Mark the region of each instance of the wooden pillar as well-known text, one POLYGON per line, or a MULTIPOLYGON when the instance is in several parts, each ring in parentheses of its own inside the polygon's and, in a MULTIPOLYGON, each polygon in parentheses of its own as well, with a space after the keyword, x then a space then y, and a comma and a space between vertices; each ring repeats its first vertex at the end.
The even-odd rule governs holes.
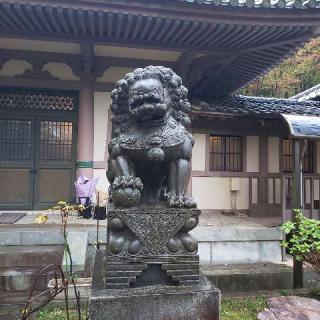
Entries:
MULTIPOLYGON (((294 164, 293 187, 293 208, 301 210, 303 209, 302 196, 303 192, 302 191, 302 175, 303 157, 301 157, 301 145, 299 139, 294 142, 294 164)), ((293 256, 293 289, 303 288, 303 263, 297 260, 293 256)), ((295 219, 295 217, 292 218, 295 219)))
POLYGON ((79 99, 78 126, 78 131, 77 176, 84 174, 89 178, 93 178, 93 166, 94 144, 94 86, 96 75, 94 64, 95 64, 94 49, 92 43, 80 43, 82 58, 82 68, 80 73, 80 77, 82 81, 82 85, 80 90, 79 99))
POLYGON ((78 124, 78 135, 77 158, 77 176, 84 174, 89 178, 93 178, 93 164, 94 142, 94 92, 93 83, 88 81, 89 82, 84 82, 80 90, 79 101, 78 124))
POLYGON ((258 202, 260 210, 260 216, 263 216, 267 214, 266 210, 268 209, 268 187, 267 189, 268 183, 268 155, 267 157, 268 151, 268 136, 264 133, 262 133, 259 137, 259 170, 258 195, 258 202))

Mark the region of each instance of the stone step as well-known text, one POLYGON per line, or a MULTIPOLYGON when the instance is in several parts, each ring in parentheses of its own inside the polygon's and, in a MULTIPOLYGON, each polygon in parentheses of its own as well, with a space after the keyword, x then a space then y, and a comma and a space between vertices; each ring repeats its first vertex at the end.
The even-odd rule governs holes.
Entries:
POLYGON ((188 286, 194 286, 199 284, 199 280, 183 280, 179 282, 181 284, 179 285, 188 286))
POLYGON ((141 273, 141 271, 107 271, 106 274, 107 279, 109 277, 136 277, 140 275, 141 273))
POLYGON ((175 276, 172 276, 172 279, 175 281, 193 280, 197 280, 199 279, 199 275, 179 275, 175 276))
POLYGON ((112 283, 106 283, 106 289, 124 289, 129 288, 129 284, 128 283, 126 284, 122 283, 124 284, 112 283))
POLYGON ((134 282, 136 281, 136 277, 107 277, 106 279, 106 283, 110 284, 113 283, 129 283, 134 282))
POLYGON ((145 265, 139 264, 139 265, 121 264, 107 264, 106 266, 106 270, 109 271, 127 270, 130 271, 139 271, 144 270, 148 267, 145 265))
MULTIPOLYGON (((270 263, 268 264, 225 265, 217 266, 202 266, 201 270, 209 279, 216 286, 224 293, 268 291, 279 290, 287 290, 293 288, 293 272, 292 267, 282 264, 274 264, 270 263)), ((320 284, 320 276, 304 267, 304 287, 315 287, 320 284)))
POLYGON ((193 269, 187 270, 181 270, 177 269, 175 270, 167 270, 166 274, 170 276, 183 275, 192 275, 196 273, 198 271, 196 270, 191 270, 193 269))
POLYGON ((56 264, 61 265, 63 254, 63 246, 59 245, 53 246, 10 246, 0 247, 0 268, 15 267, 20 266, 24 267, 41 266, 45 265, 56 264))
MULTIPOLYGON (((42 270, 44 266, 37 267, 22 267, 0 268, 0 292, 11 292, 30 291, 32 288, 37 277, 38 277, 38 273, 42 270)), ((50 279, 50 274, 42 274, 38 279, 35 289, 39 290, 45 290, 50 279)))
POLYGON ((199 263, 197 262, 192 262, 194 263, 183 264, 185 263, 175 264, 163 264, 162 267, 163 270, 171 270, 182 269, 195 270, 199 270, 199 263))

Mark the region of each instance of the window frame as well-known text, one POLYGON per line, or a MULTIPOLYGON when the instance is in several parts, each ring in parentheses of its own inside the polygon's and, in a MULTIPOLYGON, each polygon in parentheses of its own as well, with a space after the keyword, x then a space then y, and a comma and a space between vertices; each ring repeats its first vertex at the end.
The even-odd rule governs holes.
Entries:
POLYGON ((208 135, 208 165, 207 170, 210 172, 216 172, 231 173, 235 174, 242 173, 244 169, 244 161, 243 156, 244 152, 243 147, 244 145, 243 140, 243 136, 238 135, 218 134, 217 134, 212 133, 208 135), (212 156, 214 153, 217 154, 222 154, 223 156, 223 170, 215 170, 213 169, 212 160, 212 156), (222 141, 223 145, 222 149, 223 148, 222 152, 213 152, 211 149, 211 137, 219 137, 224 139, 222 141), (239 142, 239 152, 227 152, 227 148, 226 139, 229 138, 237 138, 239 142), (238 167, 234 170, 230 170, 230 165, 232 162, 230 156, 231 155, 235 155, 239 157, 239 162, 238 167), (229 165, 227 165, 227 157, 229 154, 229 165))
MULTIPOLYGON (((286 137, 285 138, 281 138, 281 156, 280 158, 281 172, 285 174, 293 174, 294 170, 294 140, 286 137), (284 154, 284 147, 285 141, 290 141, 291 143, 291 147, 292 154, 284 154), (286 167, 284 161, 284 156, 286 157, 290 157, 292 158, 291 163, 292 161, 292 169, 290 170, 286 170, 286 167)), ((308 151, 307 155, 304 156, 303 171, 304 174, 314 174, 316 170, 316 146, 315 141, 311 140, 307 140, 308 146, 307 151, 308 151), (308 161, 308 170, 305 170, 305 161, 308 161)))

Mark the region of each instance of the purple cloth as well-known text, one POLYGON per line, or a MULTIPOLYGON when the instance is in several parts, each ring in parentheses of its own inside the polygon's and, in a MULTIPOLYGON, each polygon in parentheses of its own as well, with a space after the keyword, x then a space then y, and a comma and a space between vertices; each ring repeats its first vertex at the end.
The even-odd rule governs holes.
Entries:
POLYGON ((92 196, 95 191, 96 186, 99 179, 100 178, 96 178, 90 179, 83 175, 82 175, 77 178, 77 179, 75 183, 76 197, 80 199, 80 203, 84 205, 86 204, 86 198, 92 199, 91 198, 92 196))

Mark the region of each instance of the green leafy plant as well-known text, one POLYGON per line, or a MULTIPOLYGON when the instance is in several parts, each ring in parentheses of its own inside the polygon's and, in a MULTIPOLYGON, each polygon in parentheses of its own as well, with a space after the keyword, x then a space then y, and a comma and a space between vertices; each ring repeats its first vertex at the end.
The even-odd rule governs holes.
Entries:
POLYGON ((301 261, 305 264, 312 268, 315 272, 320 273, 320 221, 306 218, 302 213, 301 210, 294 210, 295 217, 294 221, 289 221, 283 224, 282 228, 286 234, 291 234, 288 240, 283 241, 282 245, 288 249, 290 254, 295 256, 297 260, 301 261))

